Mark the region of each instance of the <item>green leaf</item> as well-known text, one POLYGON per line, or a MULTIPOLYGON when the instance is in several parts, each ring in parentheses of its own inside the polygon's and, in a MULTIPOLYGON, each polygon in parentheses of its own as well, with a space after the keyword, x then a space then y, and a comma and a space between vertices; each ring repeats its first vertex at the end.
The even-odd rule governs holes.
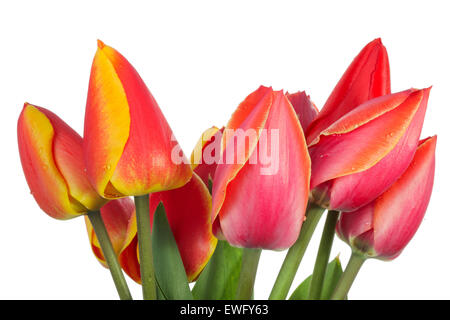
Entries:
POLYGON ((158 288, 158 299, 179 300, 184 299, 186 300, 193 299, 189 286, 183 263, 176 243, 166 216, 164 207, 161 202, 155 210, 152 234, 152 245, 155 275, 158 288))
POLYGON ((229 300, 233 299, 237 290, 242 261, 242 248, 231 247, 226 241, 218 241, 218 243, 214 253, 209 262, 199 277, 192 291, 194 298, 198 300, 229 300))
MULTIPOLYGON (((343 272, 341 264, 338 256, 328 264, 324 280, 324 283, 321 295, 321 300, 326 300, 330 298, 343 272)), ((309 291, 311 279, 312 276, 309 276, 298 286, 289 299, 292 300, 307 300, 309 295, 309 291)))

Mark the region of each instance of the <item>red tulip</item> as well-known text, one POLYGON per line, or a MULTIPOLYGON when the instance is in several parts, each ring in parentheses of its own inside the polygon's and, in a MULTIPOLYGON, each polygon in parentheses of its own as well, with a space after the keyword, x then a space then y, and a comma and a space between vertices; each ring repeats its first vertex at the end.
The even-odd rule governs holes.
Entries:
POLYGON ((304 137, 299 121, 293 108, 282 91, 274 92, 271 88, 261 87, 243 101, 234 113, 225 130, 222 142, 222 163, 217 164, 213 184, 213 193, 212 218, 214 222, 214 231, 218 236, 225 237, 229 243, 235 246, 251 248, 282 249, 290 247, 297 239, 304 217, 309 191, 310 162, 304 137), (271 160, 264 159, 263 154, 271 154, 271 160), (270 170, 263 170, 270 166, 270 170))
MULTIPOLYGON (((140 273, 139 264, 136 257, 137 248, 136 229, 135 211, 134 202, 129 198, 123 198, 110 201, 100 209, 101 215, 111 241, 112 245, 120 263, 125 272, 135 281, 140 281, 140 273)), ((94 254, 101 264, 105 267, 107 266, 103 253, 90 221, 85 215, 85 221, 91 247, 94 254)))
POLYGON ((26 103, 18 120, 18 142, 20 156, 24 173, 32 194, 43 211, 53 218, 62 219, 69 219, 98 209, 107 202, 100 197, 90 184, 86 175, 82 152, 82 138, 71 128, 55 114, 46 109, 26 103))
POLYGON ((210 180, 212 181, 214 179, 214 175, 218 162, 220 158, 220 146, 223 132, 225 128, 219 129, 216 127, 211 127, 204 132, 194 148, 194 149, 191 155, 191 166, 195 173, 201 178, 205 185, 209 186, 210 180))
POLYGON ((311 187, 314 200, 325 207, 342 211, 352 211, 367 204, 380 195, 403 174, 411 161, 417 146, 424 119, 430 89, 417 90, 412 89, 405 91, 376 98, 364 103, 347 114, 321 133, 320 140, 309 146, 312 163, 311 187))
POLYGON ((307 131, 306 130, 309 126, 317 117, 319 112, 317 108, 308 95, 306 95, 305 91, 301 91, 291 94, 287 93, 286 95, 293 107, 296 113, 302 127, 303 131, 307 131))
POLYGON ((319 135, 331 125, 363 102, 379 96, 385 95, 390 93, 390 72, 387 52, 380 39, 375 39, 363 48, 361 52, 355 58, 342 77, 336 86, 315 120, 311 124, 306 132, 306 136, 308 145, 318 138, 319 135))
POLYGON ((353 249, 367 256, 387 260, 393 259, 399 255, 411 239, 417 230, 423 218, 430 199, 434 180, 436 135, 420 142, 411 164, 401 177, 384 193, 371 203, 353 212, 342 214, 338 220, 337 231, 339 237, 351 245, 353 249))
POLYGON ((126 59, 117 51, 99 41, 98 48, 92 65, 86 109, 85 124, 84 152, 88 175, 93 185, 100 195, 106 198, 115 198, 130 195, 143 195, 154 192, 176 188, 184 185, 191 177, 192 171, 188 163, 173 136, 172 132, 155 100, 136 71, 126 59), (171 158, 174 150, 178 152, 176 156, 180 163, 171 158))

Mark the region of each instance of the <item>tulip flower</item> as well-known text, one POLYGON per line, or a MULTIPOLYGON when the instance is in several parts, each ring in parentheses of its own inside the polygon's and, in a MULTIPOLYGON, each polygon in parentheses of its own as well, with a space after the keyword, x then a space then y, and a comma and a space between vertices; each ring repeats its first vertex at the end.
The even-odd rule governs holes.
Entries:
MULTIPOLYGON (((111 240, 112 245, 122 268, 135 282, 140 282, 140 277, 139 264, 137 260, 137 247, 136 226, 135 207, 133 201, 129 198, 123 198, 112 200, 102 207, 100 210, 105 226, 111 240)), ((88 235, 92 251, 98 260, 104 267, 108 267, 105 260, 100 244, 90 221, 86 216, 85 221, 88 235)))
POLYGON ((410 165, 403 175, 382 195, 369 204, 353 212, 342 214, 338 221, 337 230, 339 237, 351 245, 353 250, 372 258, 376 258, 384 260, 391 260, 398 256, 416 232, 423 218, 430 199, 434 180, 436 136, 421 141, 410 165))
POLYGON ((346 271, 337 288, 333 298, 338 299, 345 297, 359 269, 366 258, 375 258, 383 260, 392 260, 398 256, 415 234, 423 218, 430 199, 434 180, 435 162, 435 152, 437 136, 421 140, 413 159, 408 168, 403 174, 386 192, 369 204, 353 212, 342 214, 338 221, 336 230, 339 237, 352 247, 353 254, 346 271))
POLYGON ((236 298, 247 299, 251 296, 257 265, 262 248, 267 249, 280 250, 290 247, 298 237, 305 213, 309 191, 310 161, 302 129, 292 105, 283 93, 261 86, 240 104, 225 128, 222 140, 222 161, 217 166, 214 177, 213 190, 212 219, 214 223, 213 229, 216 235, 224 238, 233 246, 244 247, 243 265, 236 298))
POLYGON ((41 209, 50 216, 57 219, 69 219, 80 215, 87 214, 99 236, 97 243, 106 252, 104 262, 110 267, 110 271, 121 299, 131 299, 131 296, 98 210, 108 201, 99 196, 89 182, 84 165, 82 149, 82 138, 71 128, 55 114, 46 109, 26 103, 18 120, 18 140, 20 156, 26 179, 33 195, 41 209))
POLYGON ((99 194, 106 198, 118 198, 131 195, 135 196, 138 234, 142 277, 144 281, 142 286, 145 299, 155 299, 157 294, 151 252, 150 222, 148 215, 148 194, 156 192, 178 188, 186 184, 192 176, 192 170, 154 98, 135 69, 119 52, 98 40, 98 48, 92 65, 86 107, 83 150, 89 179, 99 194))
POLYGON ((194 149, 191 155, 191 166, 193 170, 202 180, 209 189, 214 178, 214 174, 218 163, 220 159, 220 153, 221 141, 224 129, 225 128, 219 129, 216 127, 211 127, 204 132, 194 148, 194 149))
POLYGON ((319 111, 308 95, 306 95, 305 91, 299 91, 293 94, 287 93, 286 95, 293 107, 296 113, 302 127, 303 131, 305 131, 313 121, 317 118, 319 111))
POLYGON ((20 156, 24 173, 32 194, 42 210, 52 217, 58 219, 69 219, 85 214, 89 211, 98 210, 107 201, 100 197, 90 184, 85 172, 82 151, 82 138, 62 120, 49 110, 26 103, 25 104, 18 120, 18 142, 20 156))
POLYGON ((106 198, 115 198, 131 195, 144 195, 154 192, 172 189, 183 186, 191 177, 192 171, 187 161, 182 154, 177 156, 181 163, 175 163, 172 158, 172 150, 180 149, 167 122, 152 95, 132 65, 117 51, 99 41, 98 48, 93 61, 90 78, 85 118, 84 145, 85 158, 88 175, 93 185, 99 194, 106 198))
POLYGON ((275 93, 271 88, 261 87, 243 101, 233 115, 226 128, 222 142, 223 150, 223 163, 218 164, 215 173, 213 185, 213 202, 212 219, 219 221, 220 231, 231 245, 250 248, 285 249, 292 245, 297 238, 301 227, 308 198, 310 169, 310 163, 302 130, 293 108, 286 96, 280 91, 275 93), (263 172, 265 159, 261 156, 268 148, 271 153, 272 163, 279 167, 272 172, 263 172), (236 161, 236 157, 229 159, 228 154, 238 154, 243 153, 243 158, 236 161), (238 134, 242 132, 247 135, 243 138, 238 134), (258 151, 260 157, 256 161, 252 161, 258 156, 258 151), (227 134, 234 129, 235 134, 227 134), (246 143, 248 137, 248 148, 246 143))
MULTIPOLYGON (((389 135, 396 136, 393 128, 384 127, 390 132, 371 131, 371 136, 362 137, 358 132, 363 131, 383 119, 377 120, 385 113, 392 110, 398 103, 395 95, 390 101, 380 100, 376 103, 372 101, 373 109, 379 108, 369 116, 368 106, 359 108, 360 106, 377 97, 390 94, 390 79, 389 64, 386 50, 380 39, 376 39, 367 45, 353 61, 338 83, 322 109, 317 116, 308 127, 306 137, 310 151, 312 163, 311 187, 314 202, 330 209, 346 211, 351 211, 371 201, 385 190, 405 169, 411 158, 415 146, 403 150, 397 138, 391 139, 389 135), (387 167, 390 169, 392 160, 382 162, 373 171, 367 171, 386 155, 386 151, 392 150, 395 145, 399 147, 389 155, 399 157, 404 160, 391 170, 383 170, 387 167), (364 143, 368 146, 386 146, 385 151, 379 152, 375 148, 356 154, 364 143), (370 176, 382 175, 368 189, 365 182, 370 176), (338 165, 345 165, 346 169, 338 165), (339 125, 340 129, 336 130, 339 125)), ((418 135, 415 131, 408 143, 413 144, 414 137, 418 140, 418 135)), ((421 122, 418 118, 414 126, 421 127, 421 122)), ((425 107, 428 93, 423 98, 425 107)), ((412 108, 411 114, 415 113, 416 109, 412 108)), ((417 118, 423 113, 419 112, 417 118)))

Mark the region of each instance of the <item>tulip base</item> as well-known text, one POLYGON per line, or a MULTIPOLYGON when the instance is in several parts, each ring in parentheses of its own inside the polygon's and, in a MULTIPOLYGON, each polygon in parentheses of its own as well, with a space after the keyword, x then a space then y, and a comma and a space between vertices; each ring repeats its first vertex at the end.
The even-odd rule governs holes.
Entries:
POLYGON ((346 299, 348 293, 359 271, 366 259, 363 255, 353 252, 348 264, 336 287, 336 288, 331 297, 331 300, 342 300, 346 299))
POLYGON ((287 296, 302 259, 304 255, 315 229, 325 209, 310 202, 306 215, 306 219, 303 223, 299 237, 292 247, 289 249, 282 266, 280 270, 273 288, 269 297, 270 300, 284 300, 287 296))
POLYGON ((235 299, 238 300, 249 300, 252 298, 254 285, 255 281, 257 268, 262 250, 260 249, 256 249, 244 248, 242 259, 242 265, 240 274, 238 287, 235 299))
POLYGON ((117 258, 102 218, 99 210, 86 213, 92 225, 98 240, 104 257, 109 269, 118 293, 121 300, 133 300, 127 284, 120 265, 117 258))
POLYGON ((139 257, 143 295, 144 300, 156 300, 156 281, 154 273, 151 231, 149 203, 149 195, 137 196, 134 197, 136 209, 136 215, 137 229, 139 253, 139 257))

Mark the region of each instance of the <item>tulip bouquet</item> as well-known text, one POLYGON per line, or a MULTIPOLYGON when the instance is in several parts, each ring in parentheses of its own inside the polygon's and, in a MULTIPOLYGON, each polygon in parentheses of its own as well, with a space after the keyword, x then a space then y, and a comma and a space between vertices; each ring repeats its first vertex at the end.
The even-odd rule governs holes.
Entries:
POLYGON ((121 299, 132 299, 123 271, 143 288, 143 299, 251 299, 261 250, 289 250, 268 299, 286 299, 311 237, 325 210, 327 215, 312 274, 293 291, 289 299, 345 299, 358 272, 366 258, 392 260, 398 256, 416 232, 424 216, 433 187, 436 136, 420 139, 430 89, 411 89, 391 94, 389 64, 386 49, 377 38, 362 49, 350 65, 319 112, 306 92, 287 93, 262 86, 245 98, 224 128, 211 127, 202 134, 189 159, 183 153, 156 101, 133 66, 117 51, 99 41, 91 70, 85 115, 83 138, 56 115, 47 109, 26 103, 18 119, 18 144, 23 170, 32 194, 41 209, 55 219, 68 219, 84 215, 91 249, 98 261, 109 270, 121 299), (339 259, 329 260, 335 233, 352 248, 352 256, 343 272, 339 259))

